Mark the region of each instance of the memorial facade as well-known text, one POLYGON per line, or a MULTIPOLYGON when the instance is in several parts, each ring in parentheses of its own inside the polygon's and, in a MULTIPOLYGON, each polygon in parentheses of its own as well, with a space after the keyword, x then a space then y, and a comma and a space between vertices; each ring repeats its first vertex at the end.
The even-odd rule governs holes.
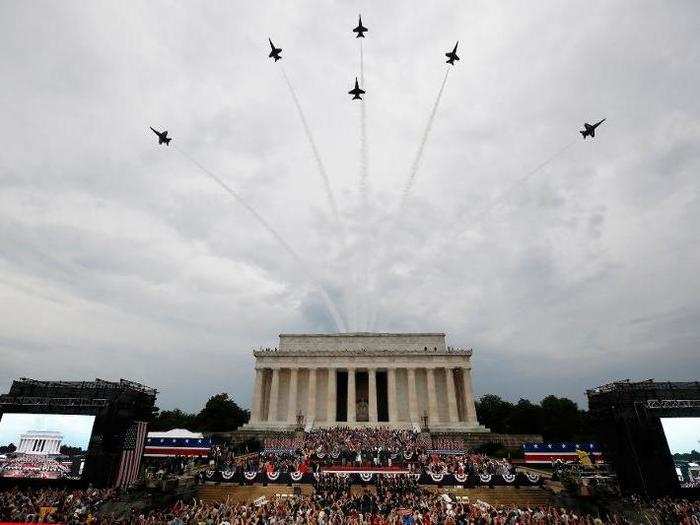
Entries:
POLYGON ((484 432, 488 430, 478 424, 474 403, 471 374, 471 349, 446 347, 445 334, 439 333, 342 333, 338 334, 280 334, 279 349, 255 350, 255 382, 250 422, 244 428, 252 430, 287 430, 302 425, 306 428, 337 426, 374 426, 421 429, 427 425, 432 431, 484 432))
POLYGON ((60 454, 60 449, 63 436, 60 432, 48 431, 40 431, 30 430, 20 435, 19 445, 16 452, 27 454, 48 455, 56 455, 60 454))

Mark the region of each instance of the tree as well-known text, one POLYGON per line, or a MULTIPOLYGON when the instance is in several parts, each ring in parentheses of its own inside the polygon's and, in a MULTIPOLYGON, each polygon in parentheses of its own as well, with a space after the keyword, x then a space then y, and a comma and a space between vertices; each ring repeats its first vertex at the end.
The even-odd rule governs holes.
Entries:
POLYGON ((170 430, 174 428, 183 428, 192 430, 194 426, 196 416, 193 414, 186 413, 179 409, 159 411, 148 428, 153 431, 161 431, 170 430))
POLYGON ((543 411, 541 406, 531 403, 529 400, 521 398, 512 408, 511 412, 507 420, 506 425, 510 432, 521 434, 540 434, 542 427, 543 411))
POLYGON ((204 431, 228 431, 235 430, 248 421, 250 416, 249 411, 242 409, 231 399, 227 393, 221 393, 211 397, 207 402, 204 408, 199 412, 195 418, 195 426, 197 430, 204 431))
POLYGON ((476 404, 477 417, 480 423, 489 428, 494 432, 502 433, 509 432, 507 421, 513 407, 512 403, 505 401, 495 394, 485 394, 476 404))
POLYGON ((60 454, 68 456, 72 456, 77 455, 83 453, 83 450, 79 447, 75 447, 67 445, 62 445, 60 448, 60 454))
POLYGON ((540 404, 535 404, 526 399, 521 398, 516 404, 506 401, 494 394, 486 394, 476 404, 478 421, 496 433, 530 434, 541 434, 546 441, 583 441, 592 439, 595 434, 592 427, 589 413, 584 410, 580 410, 575 402, 566 398, 559 398, 553 395, 545 397, 540 404))
POLYGON ((579 430, 581 426, 579 410, 577 404, 569 399, 565 398, 558 398, 553 395, 549 395, 542 400, 541 404, 543 416, 542 433, 544 439, 551 441, 568 441, 573 440, 575 436, 579 434, 579 430))
POLYGON ((0 454, 7 454, 14 453, 16 450, 16 446, 12 443, 10 443, 6 446, 0 446, 0 454))

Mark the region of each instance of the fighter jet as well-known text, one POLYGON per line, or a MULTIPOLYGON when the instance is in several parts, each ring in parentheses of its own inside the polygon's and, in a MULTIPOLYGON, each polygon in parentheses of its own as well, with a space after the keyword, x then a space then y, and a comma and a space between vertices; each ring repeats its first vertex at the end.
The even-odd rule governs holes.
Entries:
POLYGON ((362 25, 361 16, 360 14, 359 18, 359 22, 357 27, 353 29, 353 32, 357 33, 356 39, 357 38, 364 38, 364 32, 368 32, 368 29, 362 25))
POLYGON ((595 137, 595 129, 606 120, 605 118, 594 124, 593 125, 586 123, 584 123, 584 130, 580 130, 580 134, 581 133, 584 140, 585 140, 587 136, 589 136, 593 138, 595 137))
POLYGON ((449 58, 446 62, 452 65, 454 65, 454 61, 456 60, 460 60, 457 54, 458 40, 457 42, 453 50, 453 51, 444 54, 449 58))
POLYGON ((357 77, 356 76, 355 86, 352 90, 347 93, 353 95, 352 99, 354 100, 357 99, 362 100, 361 96, 359 95, 366 94, 364 90, 360 89, 357 77))
POLYGON ((168 145, 169 147, 169 144, 172 139, 167 137, 168 131, 166 130, 162 132, 160 132, 156 131, 153 127, 149 127, 157 136, 158 134, 159 145, 164 144, 168 145))
POLYGON ((269 41, 271 47, 271 51, 269 55, 268 54, 269 58, 274 58, 275 62, 281 59, 280 53, 282 52, 282 48, 276 48, 272 42, 270 38, 269 41))

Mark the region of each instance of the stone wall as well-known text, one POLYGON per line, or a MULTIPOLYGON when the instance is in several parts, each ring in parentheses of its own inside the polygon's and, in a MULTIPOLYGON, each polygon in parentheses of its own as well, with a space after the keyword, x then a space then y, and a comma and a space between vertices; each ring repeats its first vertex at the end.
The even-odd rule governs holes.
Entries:
POLYGON ((352 333, 348 334, 280 334, 280 352, 307 352, 322 351, 326 352, 343 351, 373 350, 407 352, 420 352, 427 348, 430 352, 435 349, 439 352, 446 352, 445 333, 392 334, 384 333, 352 333))

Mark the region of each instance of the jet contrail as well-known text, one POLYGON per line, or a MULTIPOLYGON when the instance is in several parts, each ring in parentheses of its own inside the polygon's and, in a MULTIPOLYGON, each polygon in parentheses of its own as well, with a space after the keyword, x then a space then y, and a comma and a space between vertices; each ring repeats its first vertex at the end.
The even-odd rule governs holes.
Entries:
POLYGON ((530 171, 523 176, 516 180, 499 196, 490 203, 487 208, 482 211, 481 215, 482 217, 489 212, 506 197, 518 186, 524 183, 529 179, 575 144, 576 140, 572 140, 530 171))
MULTIPOLYGON (((478 216, 474 218, 469 218, 469 224, 472 225, 483 222, 495 207, 503 201, 515 188, 524 183, 561 155, 575 144, 576 140, 574 139, 551 155, 544 161, 539 164, 523 176, 517 179, 495 198, 491 201, 482 209, 478 211, 478 216)), ((458 224, 463 222, 462 214, 460 214, 455 222, 451 223, 451 225, 447 227, 447 231, 453 231, 453 234, 449 236, 450 241, 464 231, 457 228, 458 224)))
POLYGON ((364 41, 360 40, 360 77, 364 87, 364 75, 363 56, 363 42, 364 41))
POLYGON ((322 179, 327 199, 337 226, 341 229, 341 223, 338 209, 326 170, 317 148, 309 126, 297 96, 296 92, 291 83, 283 66, 280 69, 285 82, 289 90, 294 103, 297 109, 308 141, 311 147, 314 158, 316 162, 317 168, 322 179))
MULTIPOLYGON (((434 122, 438 107, 442 97, 450 69, 448 68, 445 73, 444 77, 431 111, 414 159, 409 171, 408 177, 402 193, 398 208, 395 213, 395 217, 387 223, 387 227, 382 233, 381 229, 377 235, 384 238, 388 237, 398 225, 407 201, 415 181, 425 148, 434 122)), ((375 254, 375 265, 370 271, 375 270, 382 265, 383 260, 386 255, 386 248, 385 243, 381 242, 377 252, 375 254)), ((370 315, 370 329, 372 329, 377 321, 378 313, 375 305, 370 315)))
MULTIPOLYGON (((368 153, 366 101, 364 98, 360 105, 360 165, 359 182, 360 202, 363 225, 364 249, 361 250, 361 257, 362 281, 361 286, 355 289, 361 290, 361 316, 360 329, 366 330, 368 326, 368 305, 369 266, 368 253, 370 251, 369 240, 370 229, 369 226, 369 214, 368 153)), ((360 39, 360 75, 363 89, 367 90, 364 75, 364 66, 363 39, 360 39)))
POLYGON ((297 262, 309 281, 318 288, 328 311, 333 319, 339 332, 345 331, 345 324, 340 316, 334 303, 321 284, 317 282, 310 273, 305 263, 296 252, 272 226, 238 193, 229 186, 215 174, 206 168, 195 159, 177 146, 172 147, 214 181, 230 195, 254 217, 264 229, 268 231, 290 256, 297 262))
POLYGON ((418 149, 415 157, 410 169, 408 179, 404 187, 399 207, 399 213, 404 207, 407 199, 413 186, 422 158, 436 114, 446 83, 450 69, 447 69, 439 91, 428 120, 418 149))
MULTIPOLYGON (((368 197, 368 148, 366 126, 366 101, 363 99, 360 104, 360 171, 359 188, 361 196, 361 203, 364 208, 363 213, 366 213, 368 197)), ((360 39, 360 75, 362 87, 366 89, 365 83, 363 59, 363 43, 360 39)))

